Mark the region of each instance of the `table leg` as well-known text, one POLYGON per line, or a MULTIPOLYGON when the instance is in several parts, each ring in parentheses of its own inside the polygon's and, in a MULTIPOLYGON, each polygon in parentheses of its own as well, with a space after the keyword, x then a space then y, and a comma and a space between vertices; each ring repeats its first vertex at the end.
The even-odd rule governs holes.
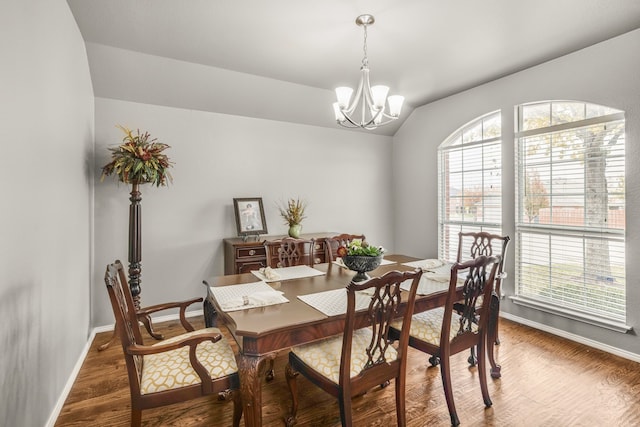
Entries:
POLYGON ((268 355, 256 356, 240 355, 239 360, 240 388, 243 404, 243 412, 246 427, 262 427, 262 404, 261 383, 268 360, 271 366, 277 354, 273 353, 268 355))

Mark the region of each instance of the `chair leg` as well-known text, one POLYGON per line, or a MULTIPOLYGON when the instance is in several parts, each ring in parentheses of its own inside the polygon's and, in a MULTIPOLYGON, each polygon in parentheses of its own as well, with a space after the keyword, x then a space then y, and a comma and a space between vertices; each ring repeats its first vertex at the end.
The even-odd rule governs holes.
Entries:
POLYGON ((404 375, 400 375, 395 378, 395 382, 396 390, 395 389, 396 397, 397 426, 401 427, 406 426, 406 414, 405 397, 406 383, 404 375))
POLYGON ((485 347, 487 339, 486 335, 480 342, 478 352, 479 352, 478 359, 478 373, 480 381, 480 385, 484 403, 486 407, 490 407, 492 404, 489 394, 488 389, 486 371, 486 356, 485 358, 486 351, 485 347))
POLYGON ((440 358, 437 356, 434 355, 428 358, 429 362, 432 367, 438 366, 440 363, 440 358))
POLYGON ((349 395, 345 395, 343 391, 341 391, 338 396, 340 410, 340 414, 342 427, 352 427, 353 425, 352 415, 351 396, 349 395))
POLYGON ((136 409, 132 407, 131 412, 131 427, 141 427, 142 410, 138 409, 136 409))
POLYGON ((501 366, 496 363, 494 351, 495 349, 495 345, 499 344, 498 334, 499 306, 500 302, 498 296, 494 295, 492 298, 489 320, 487 327, 487 342, 486 340, 488 360, 491 366, 490 373, 492 378, 496 379, 501 377, 501 366))
POLYGON ((233 427, 239 427, 243 411, 242 398, 241 394, 239 390, 235 390, 233 393, 233 427))
POLYGON ((470 366, 472 367, 476 366, 478 360, 476 356, 476 347, 471 347, 470 350, 470 355, 468 359, 467 360, 470 366))
POLYGON ((290 427, 296 424, 296 420, 298 405, 297 376, 300 374, 288 363, 285 368, 285 374, 287 382, 292 399, 292 406, 291 413, 289 417, 285 418, 285 423, 287 427, 290 427))
POLYGON ((448 356, 446 357, 442 357, 440 361, 441 370, 441 374, 445 396, 448 408, 450 414, 451 422, 452 426, 457 426, 460 424, 455 407, 453 394, 452 389, 451 377, 450 370, 450 360, 448 356))

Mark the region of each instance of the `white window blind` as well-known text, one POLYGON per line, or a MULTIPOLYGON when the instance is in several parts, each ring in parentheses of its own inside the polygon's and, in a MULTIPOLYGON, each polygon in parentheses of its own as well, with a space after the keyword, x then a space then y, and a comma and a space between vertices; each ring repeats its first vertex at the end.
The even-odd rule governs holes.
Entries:
POLYGON ((516 209, 516 271, 517 295, 531 299, 563 311, 623 322, 625 318, 625 180, 625 127, 624 114, 616 110, 591 104, 562 101, 523 105, 518 107, 517 157, 518 163, 516 209))
POLYGON ((478 118, 458 129, 439 146, 438 153, 439 258, 451 262, 456 260, 458 241, 458 232, 485 231, 501 235, 502 204, 501 167, 501 112, 497 111, 478 118))

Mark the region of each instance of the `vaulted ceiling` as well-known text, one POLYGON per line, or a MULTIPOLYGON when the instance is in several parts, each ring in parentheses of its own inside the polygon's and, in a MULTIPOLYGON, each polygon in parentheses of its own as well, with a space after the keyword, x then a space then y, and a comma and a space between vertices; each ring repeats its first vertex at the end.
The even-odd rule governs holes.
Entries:
POLYGON ((369 12, 377 21, 368 30, 368 52, 372 84, 390 85, 390 94, 403 94, 407 99, 401 120, 377 131, 392 136, 413 108, 575 51, 640 27, 640 1, 620 0, 548 0, 524 1, 502 0, 322 0, 237 0, 68 0, 87 47, 95 95, 105 97, 337 128, 330 105, 334 100, 333 88, 341 85, 356 86, 363 53, 363 31, 354 22, 358 15, 369 12))

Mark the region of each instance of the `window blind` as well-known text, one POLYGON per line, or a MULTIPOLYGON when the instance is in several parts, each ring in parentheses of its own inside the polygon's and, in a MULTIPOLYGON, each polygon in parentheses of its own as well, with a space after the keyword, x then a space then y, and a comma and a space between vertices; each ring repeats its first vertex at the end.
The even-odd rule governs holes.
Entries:
POLYGON ((537 300, 568 310, 618 321, 625 321, 625 193, 624 189, 625 163, 624 113, 583 103, 570 103, 572 111, 562 110, 562 103, 547 103, 519 108, 520 132, 516 134, 518 159, 516 221, 516 278, 518 295, 537 300), (527 107, 532 114, 527 117, 527 107))
POLYGON ((502 202, 501 169, 501 114, 499 110, 476 119, 457 130, 441 144, 438 150, 438 167, 439 175, 438 192, 439 214, 439 258, 451 262, 456 260, 459 232, 485 231, 501 235, 502 202))

